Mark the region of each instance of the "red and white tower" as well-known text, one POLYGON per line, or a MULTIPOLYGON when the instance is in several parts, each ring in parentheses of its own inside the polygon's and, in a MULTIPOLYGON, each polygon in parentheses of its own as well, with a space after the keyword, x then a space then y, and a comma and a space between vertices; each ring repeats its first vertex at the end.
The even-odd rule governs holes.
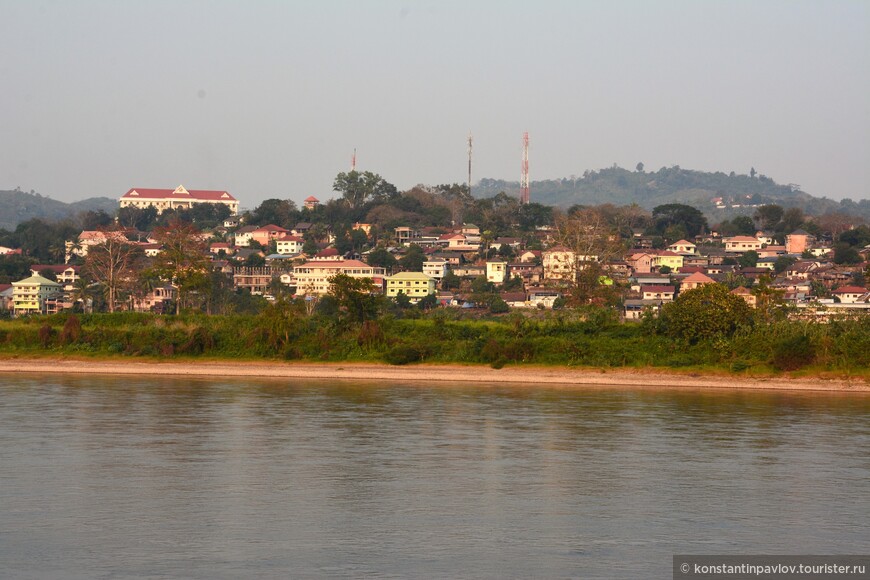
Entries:
POLYGON ((524 131, 523 138, 522 169, 520 185, 520 199, 521 203, 526 204, 530 203, 529 169, 529 159, 528 155, 529 143, 529 133, 524 131))
POLYGON ((355 172, 356 170, 356 148, 353 149, 353 150, 351 166, 351 171, 355 172))

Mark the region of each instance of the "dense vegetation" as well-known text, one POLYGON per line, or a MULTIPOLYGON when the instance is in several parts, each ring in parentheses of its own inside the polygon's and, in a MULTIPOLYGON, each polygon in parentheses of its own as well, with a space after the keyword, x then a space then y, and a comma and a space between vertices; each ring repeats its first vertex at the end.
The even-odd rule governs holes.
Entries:
POLYGON ((506 365, 532 364, 614 368, 676 368, 761 373, 802 369, 843 374, 865 373, 870 366, 870 317, 820 324, 774 320, 764 325, 745 317, 742 323, 713 327, 708 319, 689 332, 683 327, 692 322, 665 314, 661 319, 650 319, 638 324, 620 324, 608 309, 593 308, 463 319, 461 311, 438 309, 426 313, 416 308, 392 311, 374 318, 377 308, 373 303, 350 305, 331 298, 323 300, 310 315, 302 302, 280 301, 268 306, 258 315, 209 316, 191 314, 170 317, 137 313, 79 315, 68 314, 0 322, 0 353, 7 355, 54 355, 176 358, 193 356, 232 359, 387 362, 391 364, 432 363, 488 364, 498 369, 506 365))
MULTIPOLYGON (((598 171, 585 171, 582 176, 552 180, 533 181, 531 185, 532 201, 564 208, 575 204, 596 205, 604 200, 617 205, 637 204, 650 210, 656 206, 671 203, 687 204, 702 210, 712 223, 739 215, 752 215, 752 206, 772 204, 798 208, 808 214, 819 215, 838 212, 870 219, 870 199, 835 201, 806 194, 795 184, 781 185, 763 174, 744 174, 687 170, 679 167, 664 167, 656 171, 644 171, 641 163, 633 172, 616 166, 598 171), (729 206, 736 202, 742 208, 717 209, 711 200, 721 197, 729 206)), ((520 183, 484 178, 473 190, 474 197, 490 197, 502 191, 517 195, 520 183)), ((855 192, 865 196, 867 192, 855 192)))
POLYGON ((17 189, 9 191, 0 191, 0 228, 11 230, 15 229, 18 224, 36 218, 44 220, 59 220, 85 211, 99 211, 114 212, 118 205, 118 200, 104 197, 91 198, 71 203, 66 203, 43 196, 31 190, 29 193, 17 189))

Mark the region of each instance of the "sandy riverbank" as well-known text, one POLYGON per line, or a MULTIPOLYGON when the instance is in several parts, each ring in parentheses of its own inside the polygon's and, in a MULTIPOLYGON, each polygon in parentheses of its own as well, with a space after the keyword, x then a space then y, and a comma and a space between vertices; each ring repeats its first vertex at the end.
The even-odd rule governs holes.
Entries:
POLYGON ((765 378, 671 373, 648 370, 598 370, 543 367, 505 368, 497 370, 486 366, 430 365, 394 366, 358 363, 214 362, 177 362, 50 359, 0 359, 0 373, 40 373, 163 376, 239 377, 360 380, 385 382, 431 382, 584 386, 670 387, 736 389, 857 392, 870 392, 870 385, 863 379, 790 378, 786 377, 765 378))

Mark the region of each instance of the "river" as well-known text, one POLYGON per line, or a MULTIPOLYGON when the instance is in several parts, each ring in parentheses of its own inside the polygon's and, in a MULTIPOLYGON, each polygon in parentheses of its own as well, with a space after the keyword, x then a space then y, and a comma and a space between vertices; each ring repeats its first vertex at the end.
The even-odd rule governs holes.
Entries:
POLYGON ((458 578, 634 578, 671 576, 671 554, 867 553, 870 538, 870 395, 852 394, 464 385, 390 384, 323 382, 1 375, 0 380, 0 562, 3 578, 309 578, 313 577, 458 578))

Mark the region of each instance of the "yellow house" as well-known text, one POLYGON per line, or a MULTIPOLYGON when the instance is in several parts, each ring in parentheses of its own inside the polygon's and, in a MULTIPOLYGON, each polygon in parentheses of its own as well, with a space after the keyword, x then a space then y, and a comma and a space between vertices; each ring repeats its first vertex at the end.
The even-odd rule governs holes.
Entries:
POLYGON ((663 266, 668 266, 672 271, 676 271, 684 265, 684 256, 670 251, 661 251, 654 255, 653 257, 651 266, 656 269, 660 268, 663 266))
POLYGON ((386 296, 395 298, 401 292, 414 301, 435 293, 435 280, 426 275, 421 272, 402 272, 386 278, 386 296))
POLYGON ((17 282, 12 282, 13 290, 12 300, 13 304, 13 315, 23 315, 44 313, 45 309, 45 299, 51 295, 61 292, 61 285, 38 275, 35 275, 17 282))

